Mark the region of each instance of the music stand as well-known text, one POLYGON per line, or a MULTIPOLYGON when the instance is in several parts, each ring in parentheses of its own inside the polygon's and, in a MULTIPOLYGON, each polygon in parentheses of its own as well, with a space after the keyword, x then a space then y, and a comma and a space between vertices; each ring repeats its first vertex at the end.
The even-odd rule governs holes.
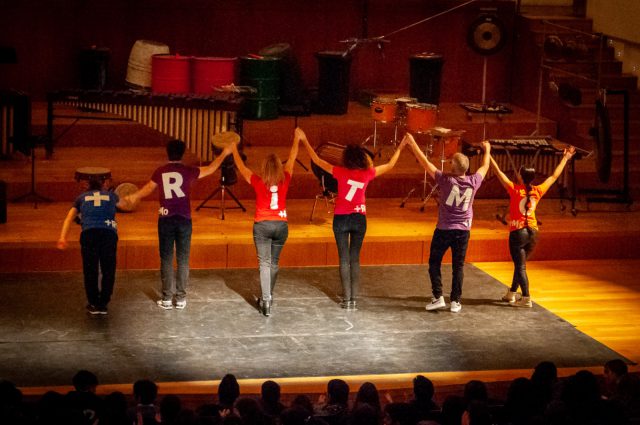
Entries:
POLYGON ((235 164, 232 157, 228 156, 223 162, 221 166, 221 173, 220 184, 196 209, 198 212, 201 208, 220 209, 221 213, 220 219, 225 220, 225 209, 240 209, 244 212, 246 212, 246 208, 242 204, 229 188, 229 187, 237 182, 237 176, 234 168, 235 164), (219 206, 207 206, 206 203, 219 193, 221 196, 220 201, 221 201, 219 206), (227 207, 225 205, 225 196, 226 192, 235 202, 237 206, 227 207))

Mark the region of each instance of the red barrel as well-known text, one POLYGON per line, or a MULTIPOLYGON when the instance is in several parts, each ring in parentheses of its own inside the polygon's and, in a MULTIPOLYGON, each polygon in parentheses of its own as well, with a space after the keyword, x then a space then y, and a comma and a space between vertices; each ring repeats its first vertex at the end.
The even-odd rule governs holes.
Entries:
POLYGON ((191 93, 191 65, 192 59, 191 57, 175 55, 154 55, 152 58, 152 92, 157 93, 191 93))
POLYGON ((211 94, 215 87, 232 84, 235 82, 236 68, 237 58, 213 57, 194 57, 192 65, 192 81, 194 93, 201 94, 211 94))

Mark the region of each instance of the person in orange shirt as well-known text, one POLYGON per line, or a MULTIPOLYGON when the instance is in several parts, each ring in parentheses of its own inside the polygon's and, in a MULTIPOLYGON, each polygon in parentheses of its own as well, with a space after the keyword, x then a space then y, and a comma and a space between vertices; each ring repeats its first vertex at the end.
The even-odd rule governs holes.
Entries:
POLYGON ((517 183, 512 182, 500 169, 495 160, 491 157, 491 164, 498 179, 509 195, 510 199, 509 248, 514 266, 514 272, 511 286, 502 298, 503 301, 507 301, 511 306, 532 308, 532 303, 529 291, 529 283, 526 271, 526 261, 532 252, 537 242, 538 223, 535 214, 536 207, 543 196, 561 175, 564 168, 575 152, 575 147, 565 148, 561 161, 552 174, 541 185, 531 185, 535 175, 535 168, 521 167, 516 175, 517 183), (517 293, 518 287, 521 287, 522 295, 517 293))

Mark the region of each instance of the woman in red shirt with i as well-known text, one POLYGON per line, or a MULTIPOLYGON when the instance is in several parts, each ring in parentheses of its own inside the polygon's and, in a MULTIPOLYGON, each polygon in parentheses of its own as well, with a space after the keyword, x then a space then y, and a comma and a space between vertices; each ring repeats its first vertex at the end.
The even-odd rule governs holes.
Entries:
POLYGON ((288 230, 286 204, 286 197, 298 151, 299 141, 304 134, 298 127, 294 132, 293 143, 288 159, 284 166, 276 154, 269 154, 263 161, 260 176, 246 167, 239 153, 236 145, 232 143, 232 151, 235 163, 244 180, 252 186, 256 195, 256 206, 253 229, 253 236, 258 258, 261 289, 262 296, 257 300, 259 308, 264 316, 271 316, 272 297, 279 269, 279 256, 288 237, 288 230))
POLYGON ((333 230, 336 241, 340 263, 340 275, 343 291, 342 308, 353 310, 357 309, 357 298, 359 289, 360 261, 360 252, 366 231, 366 211, 365 194, 368 183, 375 178, 391 170, 397 162, 401 151, 408 141, 405 136, 388 163, 378 166, 374 166, 370 156, 362 146, 355 144, 347 145, 343 152, 343 166, 335 166, 320 158, 310 145, 307 139, 303 136, 302 140, 313 162, 336 179, 338 184, 338 192, 335 204, 333 224, 333 230))
POLYGON ((498 179, 509 194, 510 200, 510 221, 509 248, 514 266, 514 272, 511 286, 501 299, 513 306, 532 308, 532 302, 530 297, 528 277, 526 271, 526 261, 536 245, 538 228, 535 211, 540 200, 562 173, 564 168, 575 152, 575 147, 565 148, 561 161, 552 174, 540 185, 531 185, 535 175, 535 168, 521 167, 516 176, 517 180, 516 185, 501 171, 495 160, 491 157, 491 163, 498 179), (519 286, 522 292, 521 297, 517 292, 519 286))

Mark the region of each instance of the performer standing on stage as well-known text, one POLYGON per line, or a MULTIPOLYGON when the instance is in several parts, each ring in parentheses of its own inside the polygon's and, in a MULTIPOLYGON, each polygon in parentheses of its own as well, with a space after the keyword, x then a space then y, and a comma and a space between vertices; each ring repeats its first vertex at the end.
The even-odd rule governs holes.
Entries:
POLYGON ((359 290, 360 276, 360 252, 366 231, 367 222, 366 217, 365 192, 369 182, 375 178, 391 170, 395 165, 403 148, 407 142, 406 136, 401 142, 388 163, 375 167, 368 153, 361 145, 353 144, 347 145, 343 152, 343 166, 335 166, 320 158, 310 145, 307 139, 303 136, 302 140, 313 162, 336 179, 338 184, 338 192, 335 204, 333 224, 333 230, 337 245, 340 262, 339 269, 343 292, 342 308, 353 310, 357 309, 357 298, 359 290))
POLYGON ((535 211, 540 200, 557 179, 561 176, 565 166, 575 153, 575 148, 571 147, 564 150, 563 156, 553 173, 540 185, 531 185, 535 175, 535 168, 521 167, 516 175, 517 183, 515 184, 501 171, 495 160, 491 157, 491 163, 498 179, 510 196, 510 219, 509 248, 511 257, 514 264, 514 272, 511 287, 501 299, 514 306, 532 308, 532 303, 529 291, 529 283, 526 271, 526 261, 536 245, 538 228, 535 211), (521 287, 522 295, 517 293, 518 287, 521 287))
POLYGON ((186 149, 185 143, 179 140, 170 140, 166 148, 169 162, 155 170, 149 182, 139 190, 127 197, 132 204, 149 195, 159 186, 160 203, 158 225, 159 248, 161 264, 162 298, 156 302, 158 306, 167 310, 173 308, 173 300, 175 296, 175 307, 183 310, 186 306, 186 290, 188 285, 189 271, 189 263, 192 228, 190 197, 191 186, 194 181, 205 177, 213 173, 218 169, 225 157, 231 153, 230 148, 225 148, 219 156, 206 167, 189 166, 182 163, 182 158, 186 149), (174 246, 177 260, 177 280, 174 276, 173 264, 174 246))
POLYGON ((82 230, 80 237, 81 251, 83 263, 84 285, 88 303, 87 312, 93 315, 100 314, 104 315, 108 314, 107 307, 112 295, 115 279, 117 243, 118 242, 117 225, 115 218, 116 208, 121 208, 127 205, 124 200, 120 200, 116 194, 106 189, 106 179, 92 176, 89 181, 89 189, 76 198, 74 205, 69 211, 64 221, 59 239, 56 247, 62 251, 68 247, 67 237, 71 224, 80 213, 82 230), (99 283, 99 275, 102 271, 102 279, 99 283))
POLYGON ((261 169, 261 175, 258 175, 245 166, 235 143, 231 145, 235 164, 245 181, 253 187, 256 195, 256 208, 253 229, 253 237, 258 259, 261 290, 261 296, 258 300, 259 307, 263 315, 270 317, 273 293, 279 269, 279 259, 281 252, 288 237, 288 229, 286 205, 286 198, 298 151, 300 138, 306 137, 301 129, 295 128, 292 145, 287 162, 283 167, 281 160, 274 154, 270 154, 264 159, 261 169))
POLYGON ((412 136, 408 133, 409 143, 418 161, 435 181, 439 188, 439 198, 438 221, 431 241, 429 261, 429 274, 432 286, 432 300, 425 308, 430 311, 446 307, 445 301, 442 295, 441 266, 442 259, 447 249, 451 248, 452 254, 452 287, 450 297, 450 311, 456 313, 462 309, 461 300, 464 272, 464 265, 472 223, 473 213, 472 205, 475 195, 483 180, 489 168, 490 154, 490 145, 486 140, 482 143, 484 154, 482 164, 475 174, 466 175, 469 165, 469 159, 461 153, 455 153, 452 158, 451 173, 444 173, 428 160, 412 136))

